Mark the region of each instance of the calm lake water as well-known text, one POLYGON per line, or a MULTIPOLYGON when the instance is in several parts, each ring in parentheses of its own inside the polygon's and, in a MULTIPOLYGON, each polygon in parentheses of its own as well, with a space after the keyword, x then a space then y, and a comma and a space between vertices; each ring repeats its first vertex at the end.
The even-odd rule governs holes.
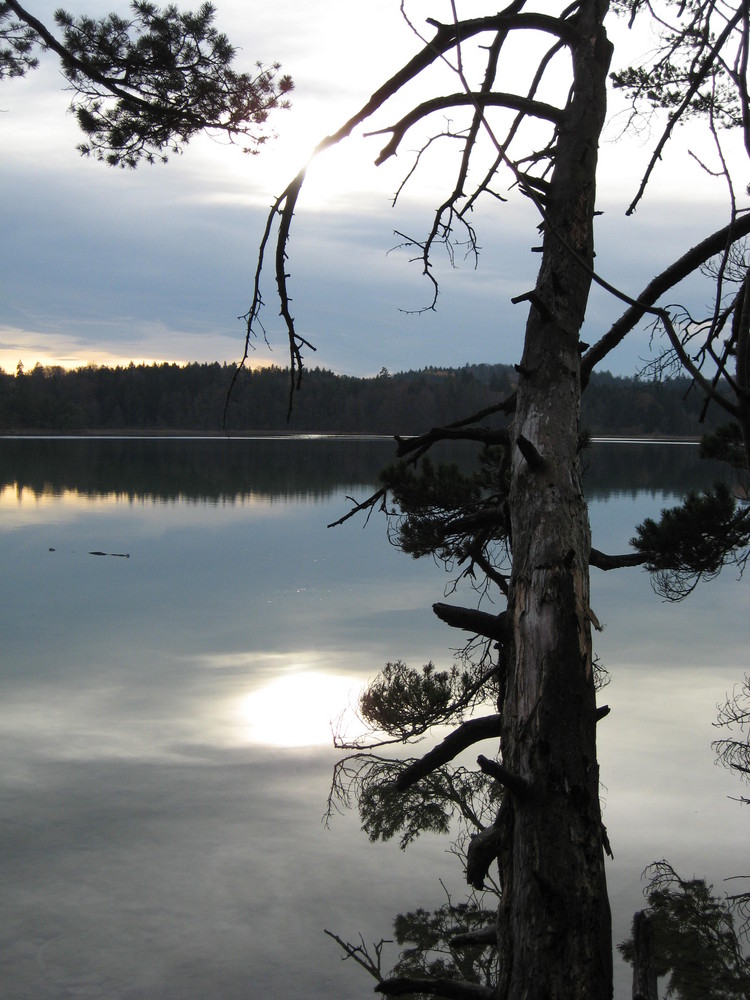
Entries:
MULTIPOLYGON (((0 996, 13 1000, 259 1000, 266 997, 351 1000, 372 995, 373 981, 340 954, 322 929, 370 941, 389 936, 395 913, 445 901, 439 878, 458 899, 462 880, 444 838, 426 836, 402 854, 394 845, 369 844, 352 814, 321 825, 333 761, 329 723, 389 658, 449 666, 457 634, 435 619, 430 609, 450 580, 432 561, 413 561, 389 546, 382 518, 325 527, 373 489, 377 470, 393 458, 391 442, 339 440, 0 440, 0 557, 2 561, 0 743, 3 765, 0 777, 0 996)), ((613 710, 599 728, 605 820, 615 855, 608 871, 617 942, 627 935, 633 911, 642 906, 640 873, 649 862, 666 856, 683 875, 705 875, 720 891, 722 878, 748 871, 747 810, 729 798, 743 793, 737 779, 714 765, 711 747, 717 705, 748 670, 748 582, 729 569, 678 607, 661 603, 642 570, 592 574, 593 608, 606 630, 596 637, 597 652, 613 678, 601 697, 613 710)), ((623 551, 636 523, 716 477, 691 445, 595 444, 586 458, 594 545, 609 552, 623 551)), ((617 998, 630 997, 629 970, 618 967, 617 998)))

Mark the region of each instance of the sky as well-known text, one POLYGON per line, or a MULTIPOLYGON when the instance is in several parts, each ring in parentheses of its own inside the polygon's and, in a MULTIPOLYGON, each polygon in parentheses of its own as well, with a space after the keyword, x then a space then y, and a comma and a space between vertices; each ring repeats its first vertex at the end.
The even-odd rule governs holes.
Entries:
MULTIPOLYGON (((296 82, 292 109, 271 118, 278 135, 257 157, 205 136, 165 165, 120 171, 81 158, 74 147, 81 140, 55 59, 48 53, 35 73, 0 85, 0 194, 3 218, 0 245, 0 366, 109 364, 240 360, 244 344, 243 316, 250 304, 257 251, 269 205, 306 161, 316 142, 343 123, 420 45, 394 0, 275 0, 217 0, 218 24, 238 48, 237 67, 279 61, 296 82)), ((393 195, 410 166, 417 139, 407 140, 400 155, 380 168, 372 166, 383 138, 362 136, 361 128, 343 147, 326 152, 311 167, 295 220, 290 255, 292 308, 300 333, 316 346, 304 362, 357 376, 424 367, 519 361, 525 311, 509 300, 533 286, 540 258, 530 250, 538 240, 535 217, 518 196, 474 213, 481 253, 477 266, 458 255, 455 269, 439 252, 435 262, 441 290, 436 311, 421 312, 431 292, 396 232, 423 237, 441 192, 439 163, 414 178, 394 208, 393 195)), ((644 203, 634 217, 624 218, 656 134, 648 129, 622 137, 622 111, 614 97, 601 151, 596 268, 632 296, 683 251, 726 222, 725 191, 686 155, 692 134, 683 130, 657 171, 644 203)), ((249 364, 287 364, 288 352, 270 278, 264 287, 266 339, 255 342, 249 364)), ((605 367, 618 374, 634 374, 650 354, 647 330, 636 332, 606 360, 605 367)), ((606 294, 594 292, 583 338, 592 343, 616 319, 622 308, 606 294)), ((405 8, 418 27, 427 16, 449 19, 447 0, 410 0, 405 8)), ((76 0, 70 11, 100 16, 112 9, 126 12, 122 0, 76 0)), ((695 308, 705 304, 706 291, 695 284, 681 291, 695 308)), ((38 0, 27 7, 49 25, 54 4, 38 0)), ((480 0, 465 0, 458 13, 471 17, 485 9, 480 0)), ((399 118, 397 110, 380 113, 373 128, 382 128, 399 118)), ((445 68, 436 85, 458 89, 445 68)), ((649 40, 628 38, 623 49, 643 48, 649 40)), ((513 52, 509 75, 519 69, 522 52, 513 52)), ((619 38, 625 29, 616 23, 609 30, 619 38)))

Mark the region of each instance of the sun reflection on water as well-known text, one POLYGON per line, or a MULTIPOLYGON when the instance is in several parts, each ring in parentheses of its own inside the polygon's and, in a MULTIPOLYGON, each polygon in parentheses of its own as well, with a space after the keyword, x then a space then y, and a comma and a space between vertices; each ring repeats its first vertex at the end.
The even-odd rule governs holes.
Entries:
POLYGON ((345 732, 347 718, 352 716, 359 685, 350 677, 315 671, 295 670, 275 679, 244 698, 241 709, 247 737, 250 742, 273 746, 298 747, 332 744, 332 731, 341 725, 345 732))

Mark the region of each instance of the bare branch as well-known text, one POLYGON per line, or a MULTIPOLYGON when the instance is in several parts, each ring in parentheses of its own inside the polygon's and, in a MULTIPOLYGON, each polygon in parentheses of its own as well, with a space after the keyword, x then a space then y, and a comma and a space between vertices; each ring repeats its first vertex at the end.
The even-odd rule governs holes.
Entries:
POLYGON ((612 350, 617 346, 645 315, 655 313, 653 306, 663 294, 695 271, 702 265, 734 243, 750 234, 750 212, 715 232, 687 252, 653 279, 643 290, 604 336, 586 352, 582 359, 581 370, 582 382, 586 384, 594 367, 612 350))
POLYGON ((495 925, 489 925, 477 930, 463 933, 456 935, 450 939, 449 944, 453 947, 471 947, 483 945, 497 945, 497 929, 495 925))
MULTIPOLYGON (((486 191, 490 192, 490 184, 501 164, 505 162, 508 155, 508 151, 518 131, 525 118, 525 113, 521 112, 515 118, 500 145, 494 162, 488 169, 482 181, 478 184, 474 193, 467 199, 462 211, 462 215, 471 211, 481 194, 486 191)), ((527 99, 532 100, 538 89, 549 65, 554 57, 560 52, 563 46, 563 42, 557 42, 541 59, 526 95, 527 99)), ((554 141, 535 155, 542 159, 547 159, 551 157, 554 149, 554 141)))
POLYGON ((459 607, 438 602, 432 605, 433 611, 439 619, 452 627, 461 629, 468 632, 501 642, 507 639, 508 629, 507 612, 494 615, 474 609, 459 607))
POLYGON ((379 501, 384 503, 387 493, 387 489, 383 488, 377 491, 364 501, 358 503, 344 515, 333 522, 329 523, 327 527, 333 527, 341 525, 358 513, 367 510, 369 515, 379 501))
POLYGON ((458 441, 473 441, 487 445, 508 445, 510 441, 508 431, 504 428, 494 429, 481 427, 472 429, 467 425, 499 412, 505 412, 510 404, 507 400, 486 409, 468 418, 444 427, 433 428, 429 431, 416 437, 407 438, 396 435, 395 439, 398 445, 397 456, 402 457, 416 452, 410 461, 416 461, 436 442, 445 440, 458 441))
POLYGON ((395 787, 400 791, 404 791, 419 780, 453 759, 470 746, 482 740, 500 737, 501 717, 497 714, 476 719, 468 720, 460 725, 439 744, 426 754, 402 770, 395 781, 395 787))
MULTIPOLYGON (((448 25, 437 25, 436 33, 410 61, 373 93, 370 99, 335 132, 321 140, 313 151, 311 159, 350 135, 353 130, 367 120, 393 96, 428 67, 466 39, 489 31, 534 30, 549 33, 570 46, 580 41, 576 27, 566 19, 533 13, 519 13, 511 6, 507 12, 484 18, 471 19, 448 25)), ((276 248, 276 278, 282 314, 286 325, 290 348, 290 408, 293 390, 299 385, 302 366, 302 348, 313 346, 298 334, 289 308, 290 298, 287 282, 286 261, 292 217, 306 173, 305 166, 272 205, 259 253, 252 302, 244 318, 247 324, 246 348, 257 324, 263 302, 260 290, 260 279, 273 220, 279 215, 279 229, 276 248)), ((560 113, 550 106, 524 98, 505 95, 505 107, 511 99, 528 114, 538 109, 550 120, 555 120, 560 113)), ((474 106, 481 113, 476 101, 492 101, 492 95, 467 92, 439 100, 474 106)), ((431 110, 437 110, 438 104, 430 103, 431 110)))
POLYGON ((472 559, 482 570, 489 579, 497 585, 503 595, 507 597, 509 593, 508 582, 508 578, 494 567, 490 563, 484 556, 482 552, 474 551, 472 554, 472 559))
POLYGON ((670 342, 683 367, 700 387, 708 399, 712 400, 733 416, 738 418, 740 414, 738 406, 731 402, 727 398, 717 391, 711 383, 703 374, 687 353, 670 317, 666 310, 659 310, 659 317, 665 329, 670 342))
POLYGON ((360 944, 354 945, 345 941, 338 935, 324 928, 324 933, 335 941, 345 953, 344 960, 351 958, 379 982, 383 982, 383 976, 381 970, 381 955, 384 944, 392 944, 391 940, 383 939, 372 945, 375 953, 373 957, 360 934, 360 944))
POLYGON ((385 980, 375 987, 375 991, 390 996, 421 994, 444 998, 448 1000, 491 1000, 495 995, 493 991, 483 985, 450 979, 422 979, 401 977, 385 980))
POLYGON ((617 555, 610 555, 602 552, 592 547, 589 557, 589 564, 598 569, 605 571, 627 567, 643 565, 647 562, 647 558, 643 555, 639 553, 629 553, 617 555))
POLYGON ((734 16, 727 23, 724 29, 720 34, 699 69, 693 71, 691 84, 687 89, 681 102, 670 116, 662 135, 654 150, 635 197, 627 210, 626 215, 632 215, 644 193, 652 172, 658 162, 674 128, 682 118, 685 112, 701 86, 710 74, 718 55, 733 31, 744 15, 744 4, 740 4, 734 16))
POLYGON ((484 773, 493 778, 501 784, 513 795, 517 797, 523 797, 528 793, 529 789, 528 783, 521 777, 497 761, 480 755, 477 759, 480 768, 484 773))
POLYGON ((561 122, 563 115, 562 111, 554 106, 508 93, 497 92, 487 93, 464 93, 460 92, 431 99, 417 106, 394 125, 364 134, 368 136, 380 135, 388 132, 392 133, 392 137, 375 160, 375 165, 380 165, 395 154, 406 132, 421 119, 437 111, 455 107, 468 106, 483 110, 489 106, 521 111, 527 115, 557 124, 561 122))

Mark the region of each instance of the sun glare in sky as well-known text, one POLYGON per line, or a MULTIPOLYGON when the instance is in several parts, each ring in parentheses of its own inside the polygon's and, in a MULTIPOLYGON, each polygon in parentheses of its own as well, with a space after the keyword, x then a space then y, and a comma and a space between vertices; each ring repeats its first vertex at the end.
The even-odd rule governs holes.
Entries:
MULTIPOLYGON (((461 86, 448 62, 437 60, 428 73, 355 129, 349 138, 310 161, 317 144, 356 114, 387 78, 407 63, 433 33, 426 14, 444 23, 453 19, 451 3, 353 4, 344 0, 289 0, 277 5, 221 0, 218 23, 237 46, 242 67, 277 58, 296 81, 291 110, 272 115, 268 131, 276 134, 255 158, 216 135, 198 137, 166 166, 119 172, 81 159, 75 148, 80 136, 51 53, 29 77, 3 82, 1 184, 14 194, 5 207, 0 329, 0 369, 43 366, 238 360, 245 333, 238 319, 248 308, 258 249, 270 207, 302 168, 309 165, 292 229, 290 268, 298 325, 320 329, 318 364, 347 375, 375 374, 383 365, 396 372, 431 364, 458 367, 469 361, 514 361, 518 344, 496 332, 523 328, 511 299, 525 289, 538 264, 528 248, 539 219, 520 196, 508 207, 489 197, 476 221, 482 254, 479 277, 488 293, 474 298, 466 278, 445 284, 438 310, 418 326, 400 315, 402 281, 411 286, 400 257, 377 269, 351 266, 358 258, 383 261, 394 244, 392 230, 420 237, 455 184, 462 151, 456 137, 472 117, 468 109, 434 112, 405 133, 396 153, 377 168, 374 162, 404 116, 438 93, 452 93, 461 86), (471 341, 455 336, 456 316, 472 325, 471 341), (380 303, 393 301, 391 312, 379 313, 380 303)), ((605 278, 632 295, 674 258, 722 223, 726 208, 715 157, 705 169, 685 153, 704 142, 702 122, 686 124, 671 141, 649 185, 649 210, 622 226, 622 214, 637 186, 656 136, 624 128, 630 117, 629 101, 613 92, 602 147, 598 189, 602 210, 599 265, 605 278)), ((497 88, 525 93, 547 38, 518 37, 504 55, 497 88)), ((269 348, 259 338, 251 364, 286 363, 286 340, 280 323, 269 322, 269 348)), ((567 63, 562 54, 537 98, 559 105, 567 97, 567 63)), ((637 334, 612 356, 616 375, 636 371, 646 350, 637 334)), ((612 18, 620 62, 651 42, 612 18)), ((484 134, 466 184, 479 183, 497 154, 493 139, 484 134)), ((480 81, 487 51, 466 45, 462 53, 463 72, 480 81)), ((273 244, 266 254, 268 319, 274 321, 273 244)), ((516 112, 491 114, 494 139, 504 134, 516 112)), ((479 0, 461 0, 458 16, 476 17, 488 8, 479 0)), ((740 131, 726 138, 728 154, 747 162, 740 131)), ((511 174, 493 185, 501 196, 516 194, 511 174)), ((609 324, 616 303, 594 321, 609 324)))
POLYGON ((275 746, 296 747, 332 744, 332 730, 342 713, 353 703, 358 688, 352 678, 295 668, 292 672, 284 674, 245 698, 241 710, 248 740, 253 743, 275 746))

